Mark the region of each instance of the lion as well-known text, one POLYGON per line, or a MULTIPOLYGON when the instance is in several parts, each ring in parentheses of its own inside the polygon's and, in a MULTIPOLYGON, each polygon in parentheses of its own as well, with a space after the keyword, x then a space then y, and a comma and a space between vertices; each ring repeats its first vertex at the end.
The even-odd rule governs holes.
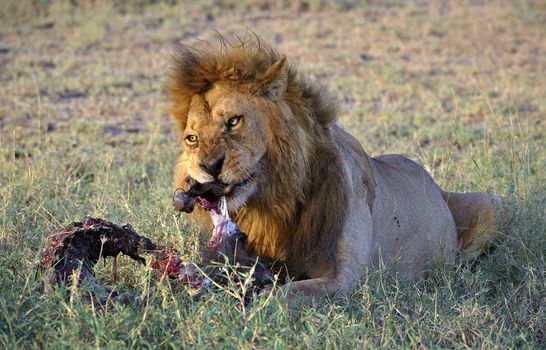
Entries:
MULTIPOLYGON (((493 242, 498 234, 496 208, 501 202, 501 198, 488 193, 455 193, 442 190, 422 166, 400 155, 369 156, 358 141, 338 123, 336 105, 333 99, 322 86, 301 75, 284 55, 255 38, 232 44, 215 45, 203 42, 200 47, 180 46, 173 56, 173 65, 166 84, 166 93, 170 103, 170 113, 177 124, 183 151, 175 168, 174 188, 187 188, 190 179, 203 183, 217 181, 227 186, 227 200, 230 216, 248 236, 245 249, 259 256, 284 264, 290 278, 289 295, 303 294, 318 297, 332 294, 343 295, 352 290, 369 268, 391 267, 401 275, 411 277, 425 274, 437 259, 454 262, 457 256, 476 255, 493 242)), ((209 233, 210 223, 199 209, 190 214, 209 233)))

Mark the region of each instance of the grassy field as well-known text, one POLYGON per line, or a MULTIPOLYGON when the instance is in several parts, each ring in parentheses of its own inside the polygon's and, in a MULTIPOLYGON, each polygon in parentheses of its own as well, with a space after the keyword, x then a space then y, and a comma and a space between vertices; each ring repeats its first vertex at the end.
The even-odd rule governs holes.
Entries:
MULTIPOLYGON (((0 348, 244 348, 276 349, 291 348, 545 348, 546 309, 545 258, 546 3, 542 1, 386 1, 302 1, 254 1, 246 5, 230 0, 178 3, 162 2, 10 1, 0 3, 0 348), (400 153, 424 164, 443 188, 455 191, 492 191, 508 198, 512 211, 511 223, 495 250, 473 269, 463 265, 453 269, 438 266, 428 279, 403 282, 384 271, 371 271, 354 293, 344 300, 324 300, 288 308, 281 299, 260 299, 250 311, 227 293, 207 294, 197 303, 186 290, 176 290, 127 258, 120 258, 120 291, 134 293, 136 303, 102 311, 81 300, 78 290, 42 292, 42 279, 34 270, 49 233, 88 214, 131 225, 138 231, 164 244, 179 248, 190 260, 195 258, 203 239, 171 210, 172 168, 180 150, 161 89, 173 44, 214 36, 213 29, 226 33, 242 33, 249 28, 287 55, 304 73, 315 76, 335 94, 340 106, 340 119, 371 154, 400 153)), ((97 265, 99 280, 112 285, 112 260, 97 265)))

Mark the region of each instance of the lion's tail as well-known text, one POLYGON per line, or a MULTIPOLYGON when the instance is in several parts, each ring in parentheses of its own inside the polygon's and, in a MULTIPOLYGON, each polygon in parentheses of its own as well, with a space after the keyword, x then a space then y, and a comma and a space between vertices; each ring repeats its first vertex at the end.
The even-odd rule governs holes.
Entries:
POLYGON ((499 232, 507 222, 508 212, 502 198, 485 192, 472 192, 468 193, 448 192, 442 192, 442 195, 453 215, 458 233, 458 248, 464 257, 475 257, 479 255, 492 245, 499 235, 499 232))

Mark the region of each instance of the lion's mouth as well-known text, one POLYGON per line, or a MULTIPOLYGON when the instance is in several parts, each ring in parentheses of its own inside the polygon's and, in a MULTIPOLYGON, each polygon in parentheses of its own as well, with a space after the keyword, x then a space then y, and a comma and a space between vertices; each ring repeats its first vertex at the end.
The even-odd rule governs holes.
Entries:
POLYGON ((216 209, 221 198, 225 196, 228 200, 238 196, 240 191, 244 191, 244 189, 250 185, 256 174, 252 173, 241 181, 234 184, 228 184, 218 181, 203 183, 204 184, 198 182, 193 179, 189 178, 187 180, 190 185, 189 189, 185 192, 176 190, 173 200, 173 203, 177 211, 183 211, 189 213, 193 211, 195 205, 199 204, 203 209, 207 210, 216 209))
POLYGON ((230 210, 234 210, 239 207, 245 204, 250 195, 256 190, 256 179, 262 171, 265 154, 258 162, 254 171, 249 173, 239 182, 229 184, 218 180, 213 182, 201 183, 190 177, 185 178, 190 188, 185 192, 177 190, 174 195, 173 202, 174 206, 177 211, 182 211, 188 213, 192 212, 197 203, 203 208, 209 210, 217 207, 219 202, 222 197, 226 198, 230 210))
POLYGON ((244 204, 249 195, 253 192, 258 179, 262 173, 264 168, 264 164, 267 158, 267 152, 257 161, 252 171, 247 172, 246 176, 243 177, 241 181, 227 185, 228 190, 225 197, 229 200, 237 200, 240 204, 244 204))
POLYGON ((195 206, 198 202, 202 207, 208 205, 215 205, 221 197, 227 195, 228 189, 222 183, 211 182, 202 184, 189 177, 186 180, 189 185, 189 189, 186 191, 176 190, 173 199, 173 203, 175 210, 190 213, 194 210, 195 206))
POLYGON ((250 195, 251 196, 257 189, 257 187, 261 181, 263 177, 263 173, 265 169, 265 163, 267 160, 267 153, 265 153, 258 161, 255 165, 251 171, 247 172, 246 176, 242 178, 242 180, 237 183, 230 185, 231 187, 228 195, 226 196, 228 200, 230 199, 234 200, 236 199, 239 205, 244 205, 250 195))

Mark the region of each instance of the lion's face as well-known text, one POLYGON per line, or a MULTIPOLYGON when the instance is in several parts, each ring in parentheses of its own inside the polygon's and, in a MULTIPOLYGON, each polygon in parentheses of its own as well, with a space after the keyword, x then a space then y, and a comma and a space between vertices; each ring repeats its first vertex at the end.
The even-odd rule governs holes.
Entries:
POLYGON ((205 94, 193 96, 190 105, 186 127, 183 132, 182 139, 184 150, 183 163, 189 176, 201 183, 217 181, 226 185, 229 192, 227 196, 229 207, 234 209, 244 205, 248 198, 256 191, 267 150, 267 119, 264 115, 264 109, 259 98, 251 95, 238 92, 227 86, 217 84, 205 94))

